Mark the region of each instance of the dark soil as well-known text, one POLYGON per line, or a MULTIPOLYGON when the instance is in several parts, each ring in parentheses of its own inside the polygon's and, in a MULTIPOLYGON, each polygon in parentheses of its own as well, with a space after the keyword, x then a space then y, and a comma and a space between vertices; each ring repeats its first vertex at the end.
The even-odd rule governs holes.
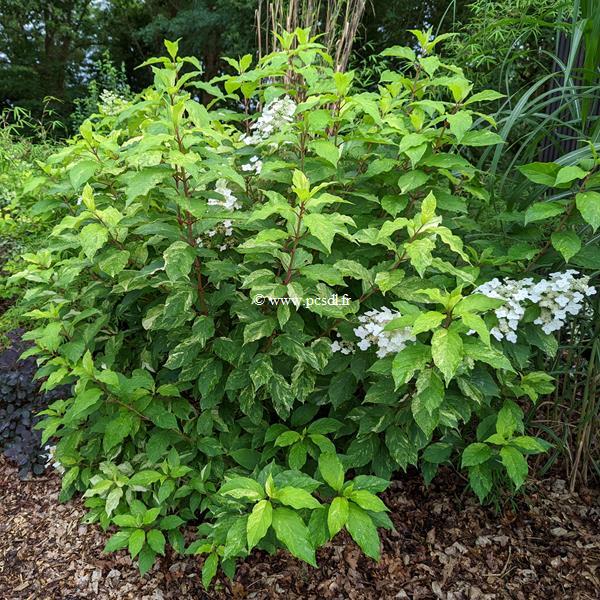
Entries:
MULTIPOLYGON (((15 298, 0 298, 0 316, 2 315, 14 305, 16 300, 15 298)), ((0 274, 0 278, 2 276, 1 272, 0 274)))
POLYGON ((124 551, 108 557, 102 554, 105 536, 97 527, 79 524, 84 511, 79 501, 58 504, 59 481, 56 475, 20 482, 13 468, 0 461, 0 599, 5 600, 28 600, 130 599, 134 600, 251 598, 258 599, 436 599, 450 600, 509 599, 528 600, 599 599, 600 593, 600 493, 588 489, 571 495, 560 478, 532 483, 518 506, 499 515, 476 504, 449 475, 426 490, 416 476, 395 483, 385 498, 397 531, 383 534, 383 551, 380 563, 365 558, 348 538, 340 537, 319 552, 319 569, 313 569, 282 553, 272 556, 257 552, 239 568, 233 583, 219 577, 216 588, 206 593, 200 583, 200 558, 163 559, 142 579, 124 551))

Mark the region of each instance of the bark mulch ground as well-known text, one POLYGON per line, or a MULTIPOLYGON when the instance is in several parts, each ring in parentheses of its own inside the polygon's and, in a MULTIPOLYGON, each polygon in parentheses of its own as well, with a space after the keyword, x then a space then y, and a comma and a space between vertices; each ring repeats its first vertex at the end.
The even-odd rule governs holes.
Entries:
POLYGON ((561 479, 532 483, 518 506, 499 515, 479 506, 448 476, 426 490, 416 476, 395 483, 385 498, 398 531, 384 534, 382 560, 378 563, 365 558, 348 538, 340 537, 319 552, 319 569, 313 569, 281 553, 271 557, 258 552, 240 566, 234 582, 217 581, 217 588, 205 593, 200 584, 198 557, 164 560, 142 579, 124 551, 110 556, 103 555, 104 535, 97 527, 79 524, 83 513, 79 500, 60 505, 57 500, 59 482, 56 475, 24 482, 17 480, 15 470, 0 458, 0 600, 130 599, 134 600, 251 598, 256 599, 406 599, 481 600, 486 599, 551 600, 600 598, 600 493, 590 490, 570 495, 561 479))

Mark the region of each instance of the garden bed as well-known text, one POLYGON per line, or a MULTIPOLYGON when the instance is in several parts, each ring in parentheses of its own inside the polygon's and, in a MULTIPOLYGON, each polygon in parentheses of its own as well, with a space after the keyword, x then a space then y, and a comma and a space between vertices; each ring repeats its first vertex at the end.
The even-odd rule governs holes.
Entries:
POLYGON ((499 516, 462 494, 449 473, 426 490, 417 476, 395 482, 384 496, 397 532, 383 532, 383 552, 380 564, 364 557, 349 538, 341 536, 318 552, 319 569, 312 568, 282 553, 272 557, 258 551, 238 569, 235 580, 230 583, 219 578, 216 589, 204 593, 200 580, 199 559, 162 559, 143 579, 125 551, 108 556, 102 554, 105 537, 97 527, 79 524, 84 511, 79 501, 58 504, 59 478, 53 473, 41 478, 19 482, 15 470, 0 458, 0 598, 40 600, 63 599, 112 598, 140 600, 218 598, 341 598, 419 598, 462 599, 509 598, 513 599, 546 598, 596 599, 600 583, 600 494, 592 489, 571 495, 560 478, 533 483, 517 507, 499 516))

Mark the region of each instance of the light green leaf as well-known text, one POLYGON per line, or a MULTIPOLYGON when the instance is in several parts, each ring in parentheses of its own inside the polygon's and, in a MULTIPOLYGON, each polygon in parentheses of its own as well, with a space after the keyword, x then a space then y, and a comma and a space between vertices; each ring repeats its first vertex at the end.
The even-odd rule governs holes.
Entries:
POLYGON ((482 294, 474 293, 461 299, 453 310, 453 314, 460 315, 467 313, 473 313, 486 312, 502 306, 505 302, 504 300, 491 298, 482 294))
POLYGON ((194 262, 195 256, 194 249, 187 242, 181 241, 177 241, 172 244, 164 251, 163 255, 165 262, 165 270, 170 280, 175 281, 182 279, 186 279, 194 262))
POLYGON ((336 491, 341 490, 344 482, 344 469, 341 462, 335 453, 321 453, 318 461, 320 473, 327 484, 336 491))
POLYGON ((478 497, 482 503, 492 489, 493 482, 489 467, 486 465, 475 465, 469 469, 469 482, 472 489, 478 497))
POLYGON ((561 167, 556 176, 554 185, 557 186, 564 184, 569 183, 577 179, 581 179, 585 178, 588 174, 588 172, 583 170, 579 167, 572 165, 561 167))
POLYGON ((457 113, 448 115, 446 119, 449 124, 450 131, 456 138, 458 143, 460 143, 465 133, 471 128, 473 121, 471 114, 466 111, 458 111, 457 113))
POLYGON ((336 168, 341 154, 340 149, 333 142, 325 140, 315 140, 310 144, 310 148, 320 157, 326 160, 336 168))
POLYGON ((435 246, 435 242, 428 238, 420 238, 404 245, 406 253, 409 258, 412 265, 421 277, 423 277, 425 271, 428 266, 431 265, 433 258, 431 252, 435 246))
POLYGON ((290 509, 281 507, 273 510, 272 519, 272 524, 278 539, 289 551, 292 555, 316 567, 315 551, 310 541, 310 536, 309 531, 301 517, 297 513, 290 509))
POLYGON ((112 536, 107 542, 103 550, 104 553, 114 552, 121 549, 125 548, 128 544, 130 533, 129 531, 119 531, 112 536))
POLYGON ((507 473, 517 489, 521 487, 525 481, 528 473, 528 467, 527 462, 523 455, 515 448, 508 446, 504 446, 500 451, 500 455, 502 462, 506 469, 507 473))
POLYGON ((103 393, 99 388, 90 388, 77 395, 72 405, 65 416, 69 418, 74 418, 78 416, 94 405, 99 400, 103 393))
POLYGON ((216 552, 211 552, 207 557, 204 562, 202 570, 202 584, 206 590, 208 589, 212 580, 216 574, 218 566, 218 556, 216 552))
POLYGON ((113 277, 122 271, 127 266, 130 256, 130 251, 122 250, 112 249, 110 253, 100 260, 98 264, 99 268, 110 276, 113 277))
POLYGON ((153 529, 147 532, 147 542, 154 552, 158 554, 164 555, 165 544, 166 542, 165 538, 162 532, 156 529, 153 529))
POLYGON ((123 496, 123 488, 116 487, 111 490, 106 499, 105 510, 108 516, 118 507, 120 501, 123 496))
POLYGON ((327 524, 331 539, 346 525, 349 513, 349 504, 347 499, 343 497, 335 497, 328 508, 327 517, 327 524))
POLYGON ((473 95, 467 100, 463 103, 467 105, 477 102, 491 101, 499 99, 504 97, 505 95, 493 90, 484 90, 473 95))
POLYGON ((322 507, 318 500, 313 497, 309 492, 303 489, 289 486, 286 486, 277 491, 277 498, 281 503, 296 509, 308 508, 311 509, 316 509, 322 507))
POLYGON ((128 548, 132 558, 134 558, 138 555, 142 548, 144 544, 145 540, 145 534, 144 530, 140 529, 135 529, 131 534, 129 540, 128 548))
POLYGON ((496 430, 503 438, 508 439, 512 437, 518 425, 519 421, 518 417, 513 407, 513 403, 506 401, 505 402, 499 411, 497 417, 496 426, 496 430))
POLYGON ((346 527, 352 538, 356 542, 366 555, 376 560, 379 560, 380 554, 380 543, 377 529, 370 516, 361 508, 353 503, 349 503, 349 513, 348 520, 346 527))
POLYGON ((292 445, 302 438, 299 432, 289 430, 291 431, 286 431, 280 434, 276 439, 274 445, 278 447, 286 447, 292 445))
POLYGON ((272 515, 273 511, 271 503, 267 499, 260 501, 254 506, 251 514, 249 515, 247 523, 247 529, 248 549, 250 550, 259 543, 261 539, 265 536, 272 522, 272 515))
POLYGON ((174 42, 165 39, 164 44, 171 58, 175 59, 178 53, 179 39, 174 42))
POLYGON ((442 328, 435 331, 432 337, 431 344, 433 361, 443 374, 447 385, 452 379, 462 361, 463 355, 463 345, 461 337, 454 330, 442 328))
POLYGON ((336 234, 348 235, 346 224, 354 225, 354 221, 350 217, 336 213, 328 214, 312 213, 305 215, 303 222, 311 234, 317 238, 330 253, 333 240, 336 234))
POLYGON ((402 58, 412 62, 416 59, 415 51, 411 48, 397 45, 387 48, 380 53, 381 56, 387 57, 391 57, 402 58))
POLYGON ((132 413, 128 412, 122 412, 107 423, 103 441, 103 447, 105 451, 109 451, 114 447, 122 442, 125 437, 129 435, 135 422, 140 419, 132 413))
POLYGON ((274 331, 276 324, 276 320, 270 317, 252 322, 245 326, 244 331, 244 344, 252 342, 265 337, 269 337, 274 331))
POLYGON ((412 405, 414 414, 416 406, 419 410, 423 407, 431 416, 440 406, 444 399, 444 388, 443 383, 437 374, 434 369, 430 368, 421 372, 417 380, 416 386, 417 391, 413 398, 412 405))
POLYGON ((239 499, 246 499, 254 501, 263 499, 265 494, 262 486, 256 480, 246 477, 236 477, 227 481, 223 484, 219 490, 219 494, 226 495, 239 499))
POLYGON ((487 444, 481 443, 472 443, 464 449, 462 456, 462 462, 461 464, 463 468, 478 465, 487 462, 492 456, 491 448, 487 444))
POLYGON ((160 472, 153 470, 143 470, 139 472, 134 474, 130 479, 128 485, 132 486, 137 485, 141 486, 146 487, 159 480, 163 476, 160 472))
POLYGON ((591 225, 594 232, 600 227, 600 192, 590 191, 585 192, 581 192, 576 195, 576 206, 585 221, 591 225))
POLYGON ((419 343, 415 343, 406 346, 405 348, 395 355, 392 364, 392 375, 397 388, 411 380, 415 373, 424 368, 427 363, 431 358, 431 354, 430 347, 419 343))
MULTIPOLYGON (((90 159, 86 160, 82 160, 74 164, 68 171, 69 179, 75 191, 78 191, 82 185, 88 181, 96 172, 100 168, 101 164, 98 160, 93 160, 90 159)), ((85 203, 86 207, 90 210, 94 210, 95 206, 89 206, 85 203)), ((89 188, 89 193, 91 193, 91 188, 89 188)))
POLYGON ((472 330, 476 332, 484 343, 488 346, 490 345, 490 336, 488 328, 484 320, 478 315, 471 313, 465 313, 461 315, 462 322, 472 330))
POLYGON ((97 252, 108 240, 108 230, 102 225, 98 223, 92 223, 84 226, 79 235, 81 246, 87 258, 92 259, 97 252))
POLYGON ((386 512, 388 509, 381 499, 374 494, 366 490, 355 489, 350 493, 349 498, 355 503, 365 510, 376 512, 386 512))
POLYGON ((548 444, 544 445, 541 440, 538 440, 537 438, 529 436, 519 436, 511 440, 511 444, 515 445, 519 448, 535 454, 545 452, 547 449, 548 444))
POLYGON ((388 291, 392 290, 400 284, 404 278, 405 275, 403 271, 397 269, 397 270, 390 272, 385 271, 377 273, 375 280, 375 284, 384 295, 388 291))
POLYGON ((528 179, 533 182, 547 186, 553 186, 556 178, 556 175, 560 168, 558 164, 552 163, 536 162, 524 165, 518 167, 518 170, 528 179))
POLYGON ((442 323, 447 316, 436 311, 427 311, 429 312, 421 313, 415 320, 412 329, 413 336, 421 333, 435 329, 442 323))
POLYGON ((423 171, 416 169, 408 172, 398 178, 398 186, 403 194, 418 188, 425 184, 429 179, 429 175, 423 171))
POLYGON ((552 245, 564 258, 566 262, 567 262, 581 250, 581 240, 577 234, 571 231, 560 231, 558 232, 554 232, 551 236, 551 241, 552 245))
POLYGON ((478 147, 481 146, 487 146, 505 143, 502 137, 495 133, 487 130, 482 130, 480 131, 467 131, 464 135, 461 141, 461 145, 478 147))
POLYGON ((564 205, 559 202, 540 202, 530 206, 525 213, 524 221, 525 225, 550 218, 563 213, 565 209, 564 205))

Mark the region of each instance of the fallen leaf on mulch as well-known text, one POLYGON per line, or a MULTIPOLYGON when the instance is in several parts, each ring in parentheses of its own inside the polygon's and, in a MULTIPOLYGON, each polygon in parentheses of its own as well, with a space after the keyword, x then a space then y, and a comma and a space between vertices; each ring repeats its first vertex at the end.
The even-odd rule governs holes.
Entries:
POLYGON ((379 564, 363 556, 347 535, 340 536, 318 552, 319 569, 312 568, 280 552, 273 557, 259 551, 239 566, 234 582, 219 577, 216 588, 206 593, 200 583, 200 560, 194 557, 174 557, 162 560, 143 578, 124 551, 108 556, 101 554, 106 536, 96 527, 79 524, 84 511, 79 501, 58 504, 59 479, 53 474, 43 478, 19 482, 15 470, 0 458, 0 598, 8 600, 78 600, 82 599, 163 600, 280 599, 291 600, 438 599, 443 600, 542 599, 597 600, 600 587, 600 493, 588 489, 580 495, 568 493, 557 479, 532 484, 519 506, 501 516, 477 505, 449 475, 427 489, 417 476, 394 482, 385 499, 397 531, 382 533, 382 558, 379 564))

